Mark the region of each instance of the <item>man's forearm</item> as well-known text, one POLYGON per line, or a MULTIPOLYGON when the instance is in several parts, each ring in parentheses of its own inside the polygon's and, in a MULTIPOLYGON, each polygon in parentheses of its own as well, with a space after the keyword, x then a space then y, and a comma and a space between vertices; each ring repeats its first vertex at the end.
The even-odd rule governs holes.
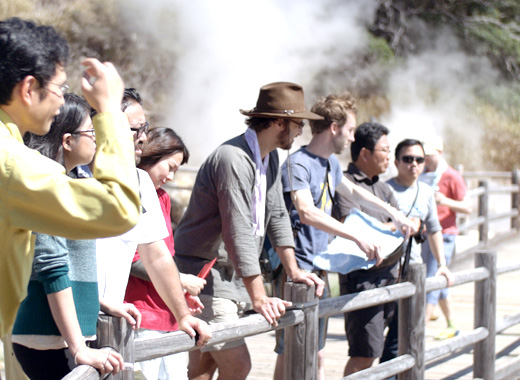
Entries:
POLYGON ((150 282, 151 280, 141 260, 136 260, 138 261, 133 262, 131 266, 131 269, 130 274, 142 280, 148 281, 150 282))
POLYGON ((291 247, 275 247, 275 250, 280 259, 285 270, 289 278, 293 278, 298 270, 300 272, 300 268, 298 267, 293 248, 291 247))
POLYGON ((432 234, 427 234, 429 244, 430 244, 431 251, 439 266, 446 266, 446 261, 444 253, 444 249, 442 232, 439 231, 432 234))

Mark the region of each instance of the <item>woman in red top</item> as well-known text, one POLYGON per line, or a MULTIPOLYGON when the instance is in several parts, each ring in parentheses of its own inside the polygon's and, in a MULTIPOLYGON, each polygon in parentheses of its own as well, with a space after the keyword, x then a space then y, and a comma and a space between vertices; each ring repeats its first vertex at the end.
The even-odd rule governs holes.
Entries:
MULTIPOLYGON (((147 135, 147 142, 143 145, 140 165, 138 166, 149 174, 156 188, 159 200, 169 233, 165 241, 173 257, 174 253, 174 243, 170 215, 171 204, 169 195, 160 187, 172 180, 179 167, 187 162, 189 158, 189 153, 181 138, 170 128, 156 128, 149 131, 147 135)), ((142 265, 138 252, 136 251, 129 281, 126 289, 125 302, 133 303, 142 314, 141 328, 136 333, 136 337, 153 337, 178 329, 175 318, 158 294, 142 265)), ((187 379, 187 356, 184 352, 164 357, 150 360, 140 363, 142 371, 147 379, 187 379)), ((186 291, 192 296, 188 301, 188 305, 195 311, 203 307, 197 297, 207 281, 195 276, 180 273, 181 281, 186 291)))

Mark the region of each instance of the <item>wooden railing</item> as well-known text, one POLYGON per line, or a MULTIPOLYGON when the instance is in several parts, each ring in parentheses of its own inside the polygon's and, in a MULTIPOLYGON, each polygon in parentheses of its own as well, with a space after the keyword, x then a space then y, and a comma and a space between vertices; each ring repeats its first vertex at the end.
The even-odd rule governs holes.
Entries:
MULTIPOLYGON (((503 368, 495 368, 495 344, 495 334, 520 323, 520 314, 496 321, 496 283, 498 274, 520 270, 520 264, 500 268, 496 266, 497 254, 491 251, 478 251, 475 256, 475 268, 454 273, 454 286, 475 282, 475 317, 473 330, 430 347, 425 347, 425 328, 424 313, 427 292, 447 287, 445 277, 426 278, 425 264, 414 264, 410 266, 408 274, 402 283, 348 295, 318 301, 314 295, 314 288, 299 283, 287 283, 285 293, 294 304, 280 320, 277 328, 286 328, 286 354, 289 360, 285 360, 285 379, 313 380, 317 378, 316 356, 318 348, 317 336, 318 318, 336 315, 392 301, 399 301, 399 357, 389 361, 345 377, 345 380, 364 379, 382 379, 399 374, 399 379, 424 379, 425 363, 474 344, 473 374, 475 378, 490 379, 503 379, 520 370, 520 359, 503 368), (290 360, 291 356, 298 360, 290 360)), ((109 346, 122 354, 128 369, 111 378, 118 379, 133 379, 133 363, 184 351, 196 349, 195 341, 183 332, 173 332, 158 338, 133 340, 133 332, 124 319, 101 316, 98 331, 100 339, 99 346, 109 346)), ((249 315, 236 323, 211 325, 213 336, 209 344, 216 344, 275 330, 261 315, 249 315)), ((89 380, 99 379, 99 373, 92 367, 81 365, 64 378, 68 380, 76 379, 89 380)))
POLYGON ((468 249, 463 255, 472 253, 480 249, 487 248, 491 243, 495 243, 512 235, 517 234, 520 230, 520 188, 519 184, 520 174, 520 170, 514 170, 511 172, 464 172, 463 175, 468 185, 467 198, 477 205, 475 213, 469 216, 463 216, 461 225, 459 223, 459 231, 463 234, 473 229, 478 228, 478 244, 468 249), (504 231, 499 231, 491 228, 491 224, 499 221, 510 220, 509 228, 504 231), (508 211, 494 211, 495 205, 500 206, 508 211), (506 195, 510 202, 508 205, 498 204, 503 202, 507 199, 503 196, 506 195), (493 197, 502 195, 502 200, 497 203, 493 197), (498 232, 490 239, 490 231, 498 232), (508 183, 497 185, 498 181, 508 183), (477 187, 471 186, 475 182, 477 183, 477 187))

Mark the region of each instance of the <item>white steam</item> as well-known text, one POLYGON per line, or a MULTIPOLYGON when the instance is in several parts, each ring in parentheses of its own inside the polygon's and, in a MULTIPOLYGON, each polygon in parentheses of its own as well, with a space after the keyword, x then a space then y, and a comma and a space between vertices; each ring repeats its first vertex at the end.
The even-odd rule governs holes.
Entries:
MULTIPOLYGON (((311 88, 323 88, 326 94, 344 89, 344 83, 354 83, 355 72, 345 70, 344 75, 338 74, 337 67, 349 67, 356 53, 368 43, 366 25, 373 21, 378 0, 350 1, 329 0, 325 1, 228 0, 222 1, 200 0, 183 1, 179 0, 159 1, 135 0, 129 6, 127 2, 124 10, 139 22, 141 32, 153 33, 176 58, 176 69, 167 106, 163 112, 167 118, 166 125, 174 129, 182 136, 191 152, 190 166, 198 166, 211 151, 222 142, 245 130, 244 118, 237 110, 254 108, 260 86, 274 81, 291 81, 302 85, 306 93, 307 108, 315 101, 311 88), (322 73, 320 85, 316 83, 317 73, 322 73), (322 75, 330 70, 336 77, 322 75)), ((476 116, 473 95, 479 88, 496 79, 487 60, 483 58, 469 58, 463 54, 450 30, 431 31, 424 29, 428 49, 399 63, 386 79, 391 103, 391 112, 379 121, 391 129, 390 139, 393 145, 405 138, 427 139, 434 135, 446 136, 446 130, 458 130, 469 139, 468 145, 478 143, 481 127, 476 116)), ((308 134, 297 139, 297 144, 308 143, 308 134)))

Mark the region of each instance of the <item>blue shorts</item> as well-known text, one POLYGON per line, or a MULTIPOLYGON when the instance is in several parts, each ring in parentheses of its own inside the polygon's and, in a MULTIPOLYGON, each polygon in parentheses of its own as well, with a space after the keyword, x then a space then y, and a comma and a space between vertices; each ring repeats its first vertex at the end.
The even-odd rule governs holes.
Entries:
MULTIPOLYGON (((438 269, 438 264, 431 251, 428 241, 427 239, 422 245, 422 258, 427 267, 427 272, 426 274, 427 278, 434 277, 438 269)), ((455 248, 456 235, 448 234, 443 234, 443 238, 444 252, 447 265, 450 264, 455 248)), ((439 299, 446 299, 449 293, 447 288, 435 290, 428 293, 426 297, 426 301, 428 304, 437 305, 439 299)))

